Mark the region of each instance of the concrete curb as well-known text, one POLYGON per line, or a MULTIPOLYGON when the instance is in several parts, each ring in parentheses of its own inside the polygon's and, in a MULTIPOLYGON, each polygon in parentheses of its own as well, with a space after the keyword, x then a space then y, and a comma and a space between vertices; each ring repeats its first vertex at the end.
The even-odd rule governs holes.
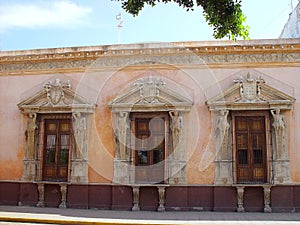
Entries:
POLYGON ((106 225, 119 224, 124 225, 128 224, 135 225, 143 225, 147 224, 156 225, 170 225, 168 224, 181 225, 195 224, 204 225, 230 225, 235 224, 242 225, 246 224, 255 225, 275 225, 299 225, 300 223, 299 221, 253 221, 241 220, 235 221, 231 220, 221 221, 212 221, 214 220, 206 221, 188 221, 156 220, 158 221, 152 220, 147 220, 113 219, 81 218, 76 219, 68 217, 56 218, 39 218, 11 216, 0 216, 0 221, 7 222, 35 223, 40 224, 38 223, 47 224, 57 224, 92 225, 90 224, 97 225, 106 225))
MULTIPOLYGON (((166 224, 186 224, 186 222, 181 223, 180 221, 174 222, 176 221, 170 222, 172 221, 164 221, 162 224, 162 221, 158 222, 146 220, 139 220, 117 219, 98 219, 92 218, 94 219, 80 218, 76 219, 72 218, 60 218, 62 219, 56 218, 51 219, 47 218, 40 218, 18 217, 4 216, 0 216, 0 221, 11 222, 33 223, 55 224, 62 224, 91 225, 89 224, 98 225, 102 225, 123 224, 121 225, 129 224, 140 225, 151 224, 155 225, 166 224)), ((191 223, 194 224, 196 223, 191 223)))

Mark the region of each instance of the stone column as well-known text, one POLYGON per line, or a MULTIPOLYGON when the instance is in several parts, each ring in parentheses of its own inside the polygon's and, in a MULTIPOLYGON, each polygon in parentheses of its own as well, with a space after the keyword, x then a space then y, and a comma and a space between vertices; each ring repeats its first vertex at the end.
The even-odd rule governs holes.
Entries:
POLYGON ((60 203, 59 208, 67 208, 66 202, 67 200, 67 184, 60 184, 61 200, 61 205, 60 203))
POLYGON ((288 154, 287 129, 284 115, 280 113, 280 109, 278 108, 274 110, 270 110, 273 117, 272 130, 272 141, 273 151, 274 183, 277 184, 287 184, 291 183, 290 170, 290 163, 288 154))
POLYGON ((38 186, 38 190, 39 198, 38 202, 36 206, 39 207, 44 207, 45 201, 44 192, 45 190, 44 183, 38 183, 37 186, 38 186))
POLYGON ((25 133, 25 157, 23 161, 23 169, 22 180, 25 181, 34 181, 36 178, 36 168, 37 164, 36 159, 36 152, 37 132, 37 114, 35 113, 30 113, 29 112, 28 117, 27 125, 25 133))
POLYGON ((132 211, 140 211, 139 200, 140 187, 138 186, 132 186, 133 196, 133 204, 132 211))
POLYGON ((71 170, 71 174, 70 181, 73 183, 87 183, 88 181, 88 173, 87 146, 88 140, 87 142, 88 137, 87 132, 88 132, 86 115, 80 112, 73 112, 72 116, 73 118, 73 129, 75 145, 73 149, 72 148, 71 170))
POLYGON ((171 120, 171 126, 170 124, 171 132, 171 145, 169 159, 169 183, 172 184, 186 184, 186 164, 185 145, 184 128, 184 124, 182 112, 181 112, 174 110, 175 111, 170 111, 169 113, 171 120))
POLYGON ((165 186, 158 186, 157 189, 158 187, 159 201, 159 205, 157 209, 158 212, 164 212, 165 210, 165 186))
POLYGON ((244 205, 243 207, 244 199, 244 188, 246 187, 242 186, 238 186, 236 187, 237 189, 237 212, 245 212, 244 205))
POLYGON ((232 174, 232 158, 231 139, 229 138, 230 130, 230 125, 228 121, 228 117, 229 111, 224 109, 221 110, 217 112, 219 113, 216 115, 216 122, 214 128, 214 133, 216 138, 215 143, 215 152, 216 156, 215 165, 215 178, 214 183, 217 185, 226 185, 231 184, 233 183, 232 174))
POLYGON ((271 186, 263 186, 264 192, 264 212, 268 213, 272 212, 272 210, 270 206, 271 201, 270 200, 271 186))

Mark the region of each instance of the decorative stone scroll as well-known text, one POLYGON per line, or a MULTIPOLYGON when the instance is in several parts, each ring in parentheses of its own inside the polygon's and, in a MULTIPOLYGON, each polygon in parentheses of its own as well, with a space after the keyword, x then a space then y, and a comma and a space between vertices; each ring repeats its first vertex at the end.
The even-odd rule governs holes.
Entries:
POLYGON ((231 121, 227 118, 231 111, 241 111, 262 110, 270 112, 270 119, 272 119, 272 140, 268 140, 269 144, 274 149, 270 149, 273 155, 273 163, 269 166, 274 166, 273 173, 269 175, 274 178, 274 182, 283 184, 291 182, 290 175, 288 149, 287 140, 287 126, 284 115, 279 112, 290 110, 295 100, 294 98, 274 88, 267 85, 262 77, 252 78, 248 72, 245 78, 234 79, 234 84, 226 90, 217 95, 206 102, 210 110, 214 115, 215 120, 213 132, 216 138, 215 145, 216 158, 215 159, 215 179, 214 183, 217 185, 227 185, 234 182, 232 167, 233 156, 232 155, 233 150, 231 141, 232 141, 231 121))
POLYGON ((130 120, 130 114, 137 112, 149 113, 158 112, 168 112, 171 119, 171 149, 166 149, 170 156, 166 161, 168 164, 168 174, 172 174, 168 182, 182 184, 186 183, 186 176, 185 167, 186 163, 185 154, 184 131, 184 113, 190 111, 192 104, 191 100, 172 90, 167 88, 167 83, 160 77, 149 76, 137 80, 130 88, 123 92, 108 104, 113 114, 113 123, 115 138, 115 146, 114 173, 113 183, 119 183, 126 184, 135 182, 134 175, 134 166, 130 157, 131 154, 130 143, 132 133, 129 128, 130 120))
MULTIPOLYGON (((42 123, 42 118, 46 115, 56 117, 59 115, 73 115, 73 128, 75 147, 72 151, 71 166, 71 175, 68 180, 74 183, 84 183, 88 182, 87 139, 88 114, 93 113, 94 111, 95 105, 91 104, 84 98, 75 93, 71 88, 71 85, 69 81, 63 82, 59 79, 55 79, 55 82, 49 81, 42 86, 40 91, 19 103, 18 106, 21 112, 27 116, 27 124, 25 134, 25 156, 23 162, 23 170, 22 181, 29 181, 42 180, 41 175, 37 173, 42 164, 39 160, 43 157, 38 157, 38 148, 37 144, 38 138, 37 132, 39 128, 39 135, 44 133, 44 127, 42 123)), ((38 139, 43 140, 42 136, 38 139)), ((43 144, 42 140, 39 144, 43 144)))

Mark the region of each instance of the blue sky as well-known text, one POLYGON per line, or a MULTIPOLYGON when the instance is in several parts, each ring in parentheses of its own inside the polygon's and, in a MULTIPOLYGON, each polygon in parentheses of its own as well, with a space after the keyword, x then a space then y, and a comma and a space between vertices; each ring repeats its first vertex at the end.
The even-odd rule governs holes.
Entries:
MULTIPOLYGON (((80 46, 103 45, 118 44, 119 40, 118 21, 115 16, 120 12, 122 15, 123 26, 120 31, 120 43, 163 42, 194 41, 213 40, 212 31, 203 18, 201 8, 188 12, 172 3, 166 5, 162 3, 153 8, 149 7, 144 8, 136 18, 126 13, 121 9, 121 3, 116 1, 106 0, 0 0, 0 51, 13 50, 80 46)), ((295 8, 299 0, 242 0, 243 13, 247 16, 247 24, 251 27, 250 34, 250 39, 258 39, 277 38, 286 22, 291 11, 291 2, 295 8)))

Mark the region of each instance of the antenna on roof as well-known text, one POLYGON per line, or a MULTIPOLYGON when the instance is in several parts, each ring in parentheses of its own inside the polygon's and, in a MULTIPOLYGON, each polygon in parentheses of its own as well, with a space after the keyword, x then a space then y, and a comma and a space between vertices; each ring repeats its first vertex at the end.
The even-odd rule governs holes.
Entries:
POLYGON ((124 26, 122 24, 123 22, 121 13, 120 13, 116 15, 116 20, 118 20, 118 26, 117 24, 118 32, 118 44, 120 44, 121 40, 121 28, 124 26))

